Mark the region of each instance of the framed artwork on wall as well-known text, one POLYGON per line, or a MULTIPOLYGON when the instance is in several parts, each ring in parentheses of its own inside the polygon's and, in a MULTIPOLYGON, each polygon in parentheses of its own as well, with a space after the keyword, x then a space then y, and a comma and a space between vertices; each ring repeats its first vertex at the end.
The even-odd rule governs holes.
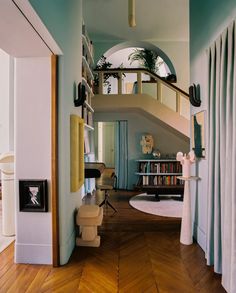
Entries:
POLYGON ((23 212, 47 212, 48 210, 48 197, 47 180, 19 180, 19 187, 20 207, 20 211, 23 212))
POLYGON ((201 158, 206 158, 206 154, 205 137, 205 129, 206 111, 202 111, 192 115, 191 120, 191 127, 192 135, 191 146, 192 150, 194 150, 196 157, 201 158))

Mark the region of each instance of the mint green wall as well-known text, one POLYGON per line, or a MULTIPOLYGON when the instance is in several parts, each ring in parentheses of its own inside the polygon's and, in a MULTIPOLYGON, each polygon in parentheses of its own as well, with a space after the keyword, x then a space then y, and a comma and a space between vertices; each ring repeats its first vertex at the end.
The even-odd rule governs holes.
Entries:
MULTIPOLYGON (((58 108, 59 120, 59 204, 60 226, 60 250, 61 264, 67 263, 75 244, 74 211, 81 203, 82 189, 74 193, 70 193, 70 113, 81 115, 80 108, 75 108, 73 104, 74 90, 74 84, 78 84, 81 80, 81 66, 82 46, 81 42, 82 26, 82 0, 31 0, 29 1, 63 52, 63 56, 59 56, 59 104, 58 108)), ((40 88, 40 80, 39 82, 39 90, 40 88)))
MULTIPOLYGON (((236 0, 190 0, 190 83, 200 84, 202 104, 200 108, 196 108, 192 107, 191 114, 196 113, 202 110, 207 110, 208 97, 207 94, 207 63, 208 65, 206 50, 211 44, 236 16, 236 0)), ((207 165, 208 161, 208 150, 206 150, 206 160, 200 160, 193 168, 194 174, 198 175, 201 179, 198 183, 191 183, 192 197, 192 205, 194 225, 194 231, 195 237, 203 249, 206 250, 206 239, 207 217, 207 174, 208 170, 207 165)), ((207 120, 205 129, 207 130, 207 120)))
POLYGON ((95 121, 100 122, 108 122, 122 120, 128 120, 128 185, 128 189, 133 190, 133 184, 136 184, 138 178, 135 174, 137 166, 137 162, 134 160, 145 158, 152 158, 152 155, 142 154, 142 149, 140 144, 141 136, 148 133, 152 134, 154 139, 154 148, 158 148, 162 154, 176 154, 179 150, 185 153, 189 151, 189 140, 180 136, 176 135, 176 133, 164 127, 157 122, 157 119, 151 120, 141 114, 137 113, 129 112, 125 113, 124 112, 120 113, 95 113, 95 121))

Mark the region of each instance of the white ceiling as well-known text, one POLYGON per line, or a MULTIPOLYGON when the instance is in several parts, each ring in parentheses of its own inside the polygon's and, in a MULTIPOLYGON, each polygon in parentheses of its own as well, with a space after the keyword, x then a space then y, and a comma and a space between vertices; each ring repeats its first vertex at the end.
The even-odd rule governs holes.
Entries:
POLYGON ((83 10, 84 20, 89 34, 94 41, 102 41, 100 42, 115 40, 115 41, 136 40, 147 40, 170 41, 189 41, 189 0, 136 0, 136 27, 132 28, 128 27, 128 0, 83 0, 83 10))

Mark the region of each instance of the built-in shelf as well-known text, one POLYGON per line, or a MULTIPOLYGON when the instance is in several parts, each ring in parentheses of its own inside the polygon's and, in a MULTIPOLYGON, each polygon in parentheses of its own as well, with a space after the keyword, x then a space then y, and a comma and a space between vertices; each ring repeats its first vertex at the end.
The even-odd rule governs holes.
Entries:
POLYGON ((84 84, 86 89, 89 93, 89 94, 93 95, 93 93, 92 89, 89 85, 87 81, 83 76, 82 78, 82 84, 84 84))
POLYGON ((82 63, 86 70, 86 71, 88 74, 91 80, 95 79, 94 78, 94 76, 86 59, 83 55, 82 58, 82 63))
POLYGON ((94 110, 91 106, 86 100, 84 103, 84 104, 89 110, 90 112, 94 113, 94 110))
POLYGON ((94 63, 94 59, 93 56, 91 52, 91 48, 88 43, 87 39, 83 34, 82 37, 82 42, 85 47, 85 50, 88 56, 88 57, 90 60, 91 65, 95 64, 94 63))
POLYGON ((84 124, 85 129, 93 131, 94 129, 95 128, 85 123, 84 124))

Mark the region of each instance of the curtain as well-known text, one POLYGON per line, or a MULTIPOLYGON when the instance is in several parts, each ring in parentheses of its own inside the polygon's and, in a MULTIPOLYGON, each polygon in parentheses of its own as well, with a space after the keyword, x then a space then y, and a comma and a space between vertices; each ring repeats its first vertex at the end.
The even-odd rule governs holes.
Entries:
POLYGON ((236 51, 235 22, 233 22, 213 44, 208 51, 208 73, 209 83, 208 92, 209 96, 208 101, 208 151, 209 155, 208 166, 208 211, 207 234, 207 248, 206 253, 207 263, 214 266, 215 272, 222 273, 222 283, 228 292, 236 292, 236 193, 236 94, 236 51))
POLYGON ((128 187, 128 132, 127 121, 117 121, 116 123, 115 136, 115 170, 117 177, 117 188, 120 189, 127 189, 128 187))

